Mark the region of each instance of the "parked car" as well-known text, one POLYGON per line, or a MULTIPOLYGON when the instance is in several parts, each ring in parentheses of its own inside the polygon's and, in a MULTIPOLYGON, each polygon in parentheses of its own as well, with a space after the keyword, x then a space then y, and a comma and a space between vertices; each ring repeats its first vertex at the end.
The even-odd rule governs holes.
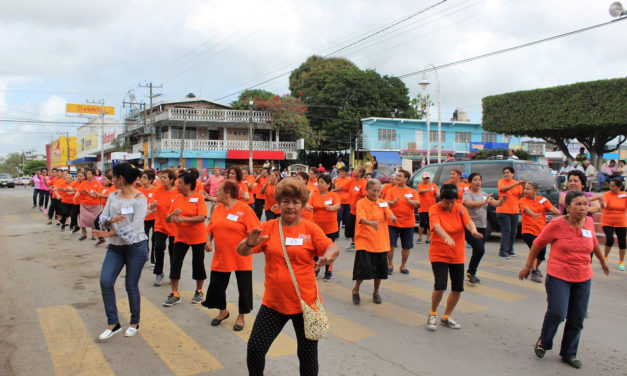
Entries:
POLYGON ((395 175, 387 175, 386 173, 379 171, 378 170, 376 178, 382 183, 380 184, 385 184, 390 183, 394 176, 395 175))
MULTIPOLYGON (((538 194, 548 198, 554 206, 558 206, 558 196, 559 192, 554 179, 548 166, 539 165, 535 162, 520 160, 470 160, 466 161, 460 161, 432 164, 414 172, 410 180, 410 185, 415 188, 422 180, 422 174, 429 171, 433 183, 440 187, 448 180, 451 170, 457 168, 469 174, 473 172, 477 172, 482 175, 483 190, 488 193, 492 193, 497 200, 499 198, 497 186, 499 180, 503 178, 502 170, 506 167, 513 167, 515 172, 515 179, 519 181, 523 179, 537 183, 539 186, 538 194)), ((495 209, 489 205, 488 216, 488 226, 486 230, 488 239, 493 231, 500 231, 496 217, 495 209)))
POLYGON ((28 184, 30 180, 28 177, 17 177, 15 178, 14 179, 14 184, 16 185, 23 186, 28 185, 28 184))
POLYGON ((4 187, 13 188, 15 187, 15 183, 14 180, 10 174, 0 174, 0 187, 4 187))

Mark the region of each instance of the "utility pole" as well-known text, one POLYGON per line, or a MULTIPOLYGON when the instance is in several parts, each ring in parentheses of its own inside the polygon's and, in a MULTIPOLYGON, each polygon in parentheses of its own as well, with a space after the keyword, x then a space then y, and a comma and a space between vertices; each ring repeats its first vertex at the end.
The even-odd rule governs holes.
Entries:
POLYGON ((252 112, 253 102, 252 98, 249 98, 249 173, 252 174, 253 172, 253 125, 252 112))
MULTIPOLYGON (((163 85, 156 86, 151 82, 148 84, 143 85, 139 84, 139 87, 145 88, 149 88, 150 92, 150 97, 149 95, 150 102, 149 107, 150 115, 149 113, 150 119, 149 132, 150 136, 151 154, 151 168, 154 168, 154 145, 155 139, 154 135, 155 135, 152 115, 153 103, 153 98, 160 96, 162 94, 153 94, 153 88, 162 88, 163 85)), ((145 111, 144 112, 144 116, 146 116, 145 111)))
MULTIPOLYGON (((143 109, 144 114, 143 118, 144 128, 144 133, 147 128, 147 118, 145 115, 146 108, 146 104, 145 102, 137 103, 139 102, 134 102, 131 100, 130 102, 124 101, 123 102, 123 108, 125 105, 129 105, 129 107, 136 105, 143 109)), ((144 168, 148 167, 148 163, 147 159, 149 157, 145 154, 144 153, 144 168)))
POLYGON ((179 166, 182 168, 186 168, 185 163, 183 155, 184 151, 185 136, 187 120, 187 113, 185 113, 184 118, 183 128, 181 138, 180 156, 179 161, 179 166))
POLYGON ((103 97, 100 101, 91 101, 87 100, 87 103, 96 104, 100 104, 102 108, 101 111, 101 138, 100 136, 101 142, 100 154, 101 160, 100 167, 101 171, 105 171, 104 150, 105 138, 104 131, 104 127, 105 105, 105 101, 103 97))

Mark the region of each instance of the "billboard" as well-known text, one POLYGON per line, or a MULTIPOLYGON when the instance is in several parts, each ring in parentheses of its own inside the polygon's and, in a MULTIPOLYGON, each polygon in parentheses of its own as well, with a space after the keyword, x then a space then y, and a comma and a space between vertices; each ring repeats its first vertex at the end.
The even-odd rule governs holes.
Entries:
POLYGON ((69 161, 77 159, 77 150, 76 137, 59 137, 59 139, 52 142, 50 146, 51 168, 63 167, 67 166, 68 160, 68 145, 69 147, 69 161))
MULTIPOLYGON (((75 113, 97 115, 101 115, 103 111, 103 107, 99 105, 87 104, 76 104, 66 103, 66 112, 71 113, 75 113)), ((104 106, 105 115, 114 115, 115 111, 113 106, 104 106)))

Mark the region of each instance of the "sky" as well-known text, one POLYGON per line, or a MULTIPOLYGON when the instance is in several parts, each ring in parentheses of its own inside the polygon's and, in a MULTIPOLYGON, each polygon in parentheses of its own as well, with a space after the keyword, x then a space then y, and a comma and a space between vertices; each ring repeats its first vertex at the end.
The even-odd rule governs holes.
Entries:
MULTIPOLYGON (((232 102, 243 89, 255 87, 287 95, 289 73, 313 54, 348 58, 362 69, 373 69, 383 75, 398 76, 531 42, 614 20, 607 11, 613 0, 386 0, 300 0, 234 1, 188 0, 177 1, 145 0, 74 1, 68 0, 1 0, 0 6, 0 155, 32 149, 44 153, 46 144, 63 132, 74 134, 85 119, 65 116, 65 104, 104 100, 106 105, 115 107, 117 121, 122 122, 128 108, 123 108, 123 101, 148 102, 148 90, 139 86, 150 82, 158 86, 159 100, 182 98, 188 93, 226 103, 232 102)), ((467 109, 471 121, 481 121, 481 99, 485 96, 515 91, 627 76, 627 19, 589 31, 491 57, 436 70, 440 85, 442 120, 449 120, 455 108, 467 109)), ((422 77, 418 74, 403 79, 412 97, 418 93, 429 94, 436 101, 436 85, 430 85, 425 92, 418 85, 422 77)), ((435 84, 437 76, 430 70, 426 78, 435 84)), ((434 106, 430 119, 437 122, 437 110, 434 106)))

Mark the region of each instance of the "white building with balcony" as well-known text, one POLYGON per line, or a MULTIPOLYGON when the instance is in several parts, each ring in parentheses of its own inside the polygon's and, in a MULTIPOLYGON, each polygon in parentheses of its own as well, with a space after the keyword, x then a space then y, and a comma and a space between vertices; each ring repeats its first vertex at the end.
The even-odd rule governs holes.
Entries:
POLYGON ((261 111, 233 110, 228 105, 202 98, 195 97, 161 102, 153 106, 151 114, 148 110, 137 113, 135 118, 126 120, 124 137, 130 140, 133 153, 143 153, 149 165, 153 149, 156 169, 163 169, 179 165, 182 152, 184 166, 197 168, 228 167, 234 165, 248 165, 249 149, 248 128, 252 119, 253 127, 253 158, 256 166, 261 165, 266 160, 282 161, 297 159, 299 144, 290 134, 282 134, 271 127, 272 118, 269 112, 261 111), (150 141, 154 136, 154 146, 150 141))

